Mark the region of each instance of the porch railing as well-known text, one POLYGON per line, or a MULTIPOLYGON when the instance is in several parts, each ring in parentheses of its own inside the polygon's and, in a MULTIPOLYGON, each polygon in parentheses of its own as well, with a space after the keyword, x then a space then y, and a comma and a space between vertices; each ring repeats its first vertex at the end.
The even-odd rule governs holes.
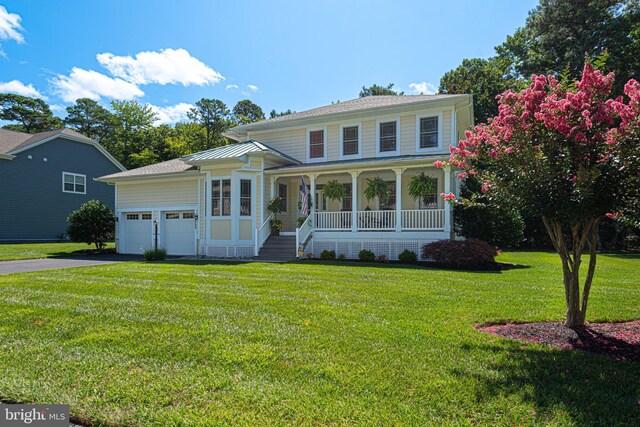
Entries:
POLYGON ((336 231, 345 230, 351 230, 351 223, 352 211, 339 211, 335 212, 316 212, 316 219, 315 230, 332 230, 336 231))
POLYGON ((261 226, 256 228, 256 235, 254 253, 255 256, 258 256, 260 250, 266 241, 269 237, 271 233, 271 227, 270 223, 273 217, 273 214, 270 214, 265 220, 261 226))
MULTIPOLYGON (((445 218, 445 209, 423 209, 421 210, 403 210, 401 214, 401 229, 413 231, 426 230, 439 230, 444 228, 445 218)), ((356 225, 355 229, 361 231, 383 231, 396 230, 396 210, 379 210, 377 211, 360 211, 356 212, 356 225)), ((316 212, 316 223, 314 229, 320 231, 348 231, 352 230, 352 211, 344 212, 316 212)))
POLYGON ((301 226, 296 229, 296 256, 299 256, 299 252, 304 252, 308 240, 312 233, 313 229, 312 223, 311 216, 308 216, 301 226))
POLYGON ((394 230, 396 227, 396 210, 380 210, 376 211, 370 210, 372 211, 358 211, 357 213, 358 217, 357 226, 359 230, 394 230))
POLYGON ((442 229, 444 225, 445 212, 444 209, 425 209, 421 210, 402 210, 402 229, 407 230, 425 230, 442 229))

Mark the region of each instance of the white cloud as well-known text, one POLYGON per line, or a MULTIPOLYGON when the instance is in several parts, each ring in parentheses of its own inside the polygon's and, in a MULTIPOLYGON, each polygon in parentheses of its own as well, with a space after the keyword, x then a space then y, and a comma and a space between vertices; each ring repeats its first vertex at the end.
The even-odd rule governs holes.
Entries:
POLYGON ((32 84, 26 85, 20 81, 16 80, 14 80, 7 82, 0 82, 0 93, 11 93, 18 94, 24 96, 39 98, 46 100, 48 98, 41 94, 38 90, 34 88, 32 84))
POLYGON ((249 90, 254 91, 252 92, 257 92, 259 90, 258 86, 250 84, 247 85, 247 86, 249 90))
POLYGON ((230 84, 226 86, 225 89, 226 90, 230 91, 231 90, 235 90, 239 88, 239 86, 235 84, 230 84))
POLYGON ((409 88, 411 89, 413 93, 417 94, 421 94, 430 95, 437 93, 437 88, 432 84, 425 81, 418 83, 413 83, 409 84, 409 88))
POLYGON ((114 76, 135 84, 145 84, 154 83, 163 85, 168 84, 181 84, 185 86, 194 85, 212 85, 224 80, 223 76, 193 56, 186 49, 163 49, 158 52, 148 51, 140 52, 134 56, 117 56, 110 53, 97 54, 97 61, 114 76))
MULTIPOLYGON (((24 30, 20 24, 21 16, 14 13, 9 13, 5 7, 0 6, 0 40, 12 40, 18 43, 24 43, 24 37, 20 32, 24 30)), ((0 56, 5 56, 5 55, 0 44, 0 56)))
POLYGON ((103 97, 109 97, 117 99, 132 99, 138 97, 143 96, 144 92, 136 85, 118 78, 112 78, 92 70, 85 70, 80 68, 74 67, 69 76, 59 75, 50 81, 57 95, 65 102, 74 102, 79 98, 89 98, 97 101, 103 97))
POLYGON ((161 106, 150 105, 153 110, 156 114, 158 119, 156 120, 161 124, 171 124, 187 120, 188 119, 187 115, 191 110, 195 106, 187 103, 181 103, 171 106, 159 107, 161 106))

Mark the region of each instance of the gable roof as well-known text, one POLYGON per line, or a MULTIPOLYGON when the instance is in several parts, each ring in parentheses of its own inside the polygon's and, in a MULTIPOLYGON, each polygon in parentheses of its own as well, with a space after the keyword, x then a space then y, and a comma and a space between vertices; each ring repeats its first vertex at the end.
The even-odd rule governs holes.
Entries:
POLYGON ((245 134, 249 131, 254 131, 271 129, 277 126, 297 122, 336 115, 340 115, 360 113, 372 110, 387 109, 397 107, 403 107, 418 106, 425 103, 441 101, 449 101, 457 98, 462 99, 467 98, 471 95, 461 94, 437 94, 435 95, 389 95, 369 96, 350 100, 307 110, 269 119, 234 127, 227 132, 229 137, 245 134))
POLYGON ((221 160, 236 159, 251 153, 263 153, 275 156, 294 164, 302 164, 299 161, 264 144, 257 141, 252 140, 244 142, 232 144, 195 153, 179 158, 109 175, 98 178, 99 181, 108 181, 130 178, 142 178, 156 176, 162 176, 186 172, 197 171, 196 165, 210 161, 221 160))
POLYGON ((0 128, 0 155, 4 158, 13 158, 14 155, 40 144, 45 143, 56 138, 60 137, 93 145, 104 155, 121 170, 126 170, 109 152, 96 141, 85 136, 74 130, 66 128, 32 134, 23 133, 0 128))

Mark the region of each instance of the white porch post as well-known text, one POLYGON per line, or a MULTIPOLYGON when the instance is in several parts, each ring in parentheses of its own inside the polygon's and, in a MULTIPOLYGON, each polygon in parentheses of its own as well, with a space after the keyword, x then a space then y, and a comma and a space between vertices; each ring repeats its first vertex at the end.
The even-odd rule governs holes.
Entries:
POLYGON ((396 176, 396 221, 395 228, 397 232, 402 231, 402 176, 404 169, 398 168, 400 169, 394 169, 396 176))
MULTIPOLYGON (((445 201, 444 204, 444 231, 450 233, 451 231, 451 205, 445 201)), ((447 194, 451 191, 451 170, 450 166, 446 166, 443 168, 444 172, 444 193, 447 194)))
POLYGON ((270 200, 276 197, 276 186, 277 176, 271 176, 270 181, 270 197, 268 202, 270 202, 270 200))
POLYGON ((316 202, 315 198, 316 188, 316 184, 315 180, 316 176, 315 174, 311 174, 309 175, 310 181, 310 192, 309 196, 312 203, 311 204, 310 214, 311 216, 312 226, 315 230, 316 224, 316 219, 315 215, 316 209, 316 202))
POLYGON ((352 179, 352 209, 351 228, 352 232, 356 232, 358 228, 358 220, 357 216, 359 203, 358 196, 359 195, 358 182, 359 171, 354 172, 350 172, 352 179))

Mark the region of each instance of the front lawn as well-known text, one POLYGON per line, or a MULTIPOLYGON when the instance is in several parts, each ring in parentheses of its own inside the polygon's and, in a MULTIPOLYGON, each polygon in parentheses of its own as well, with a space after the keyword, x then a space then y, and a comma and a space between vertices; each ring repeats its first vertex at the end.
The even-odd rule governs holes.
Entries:
MULTIPOLYGON (((474 324, 483 322, 561 320, 564 310, 561 269, 554 253, 506 253, 498 259, 529 266, 501 272, 474 273, 374 265, 330 263, 273 264, 261 263, 202 263, 177 260, 160 263, 127 263, 96 267, 6 275, 0 281, 0 399, 24 402, 70 403, 73 416, 90 423, 124 425, 302 425, 400 425, 640 425, 640 363, 618 361, 582 352, 562 350, 495 337, 474 329, 474 324)), ((640 319, 640 257, 629 255, 601 256, 588 316, 591 321, 640 319)))
MULTIPOLYGON (((0 261, 9 260, 29 259, 38 258, 46 258, 71 255, 73 252, 88 249, 94 249, 96 246, 90 246, 84 243, 63 242, 59 243, 31 243, 9 244, 0 244, 0 261)), ((108 243, 107 248, 114 248, 114 243, 108 243)))

